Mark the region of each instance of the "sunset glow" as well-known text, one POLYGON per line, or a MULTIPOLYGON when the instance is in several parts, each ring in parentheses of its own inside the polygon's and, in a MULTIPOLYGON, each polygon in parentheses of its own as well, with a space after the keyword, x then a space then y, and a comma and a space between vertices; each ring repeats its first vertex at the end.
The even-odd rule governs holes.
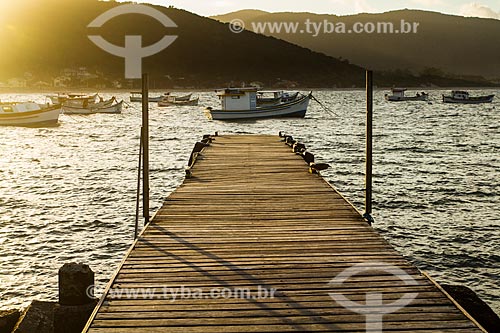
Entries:
MULTIPOLYGON (((295 1, 277 0, 270 1, 260 0, 250 1, 246 0, 242 1, 217 1, 215 0, 202 2, 194 0, 174 0, 167 3, 173 6, 191 11, 201 15, 216 15, 233 11, 245 9, 255 9, 273 12, 311 12, 324 14, 349 15, 365 12, 372 13, 383 12, 407 8, 412 9, 435 11, 454 15, 483 17, 500 19, 500 2, 493 0, 472 1, 470 0, 405 0, 401 1, 357 0, 353 1, 347 0, 320 0, 313 3, 294 0, 295 1)), ((144 1, 142 0, 138 2, 147 2, 162 5, 167 5, 165 1, 157 0, 150 0, 144 1)))

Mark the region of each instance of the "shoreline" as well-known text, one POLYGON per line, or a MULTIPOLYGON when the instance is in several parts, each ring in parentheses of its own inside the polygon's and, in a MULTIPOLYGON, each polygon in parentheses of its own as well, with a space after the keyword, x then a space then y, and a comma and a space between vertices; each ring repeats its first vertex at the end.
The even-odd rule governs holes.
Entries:
MULTIPOLYGON (((134 90, 128 89, 109 89, 75 88, 70 88, 62 90, 48 89, 20 88, 0 88, 0 94, 39 94, 78 93, 103 93, 107 94, 114 93, 130 93, 134 90)), ((500 94, 500 85, 497 87, 407 87, 407 91, 431 91, 454 90, 468 90, 472 91, 489 90, 498 90, 500 94)), ((346 91, 365 91, 365 88, 322 88, 299 87, 295 88, 259 88, 263 90, 303 91, 337 91, 341 92, 346 91)), ((202 92, 209 92, 225 88, 215 87, 213 88, 195 88, 191 89, 187 88, 177 89, 150 89, 149 93, 179 92, 193 92, 197 93, 202 92)), ((374 91, 389 91, 394 87, 374 87, 374 91)))

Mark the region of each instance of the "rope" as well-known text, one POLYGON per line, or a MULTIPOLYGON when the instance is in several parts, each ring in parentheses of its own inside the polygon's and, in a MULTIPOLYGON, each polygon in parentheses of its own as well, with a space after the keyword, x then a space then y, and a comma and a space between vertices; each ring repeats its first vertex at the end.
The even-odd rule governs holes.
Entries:
POLYGON ((339 117, 339 115, 337 114, 331 109, 318 100, 315 96, 311 94, 311 98, 315 101, 326 111, 331 115, 337 117, 339 117))

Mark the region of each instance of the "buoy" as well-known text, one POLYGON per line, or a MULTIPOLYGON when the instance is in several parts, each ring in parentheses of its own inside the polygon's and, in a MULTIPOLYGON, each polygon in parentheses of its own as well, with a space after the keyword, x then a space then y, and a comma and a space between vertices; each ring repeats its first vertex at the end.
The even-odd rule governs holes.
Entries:
POLYGON ((303 153, 306 149, 306 146, 303 144, 298 142, 293 145, 293 150, 295 153, 299 153, 299 154, 303 153))

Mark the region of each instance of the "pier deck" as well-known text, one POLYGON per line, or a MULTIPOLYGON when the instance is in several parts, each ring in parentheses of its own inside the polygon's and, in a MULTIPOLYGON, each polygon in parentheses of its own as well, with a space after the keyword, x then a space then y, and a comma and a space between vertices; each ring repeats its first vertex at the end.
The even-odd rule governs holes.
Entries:
MULTIPOLYGON (((306 163, 276 136, 238 136, 217 136, 214 142, 202 152, 192 170, 193 176, 172 193, 127 254, 84 331, 90 333, 146 333, 169 332, 197 333, 260 332, 365 332, 367 293, 372 312, 383 313, 383 330, 389 332, 482 332, 427 276, 406 260, 363 219, 359 212, 321 177, 309 172, 306 163), (343 295, 355 303, 346 309, 338 295, 343 295), (343 282, 338 275, 353 266, 357 269, 351 272, 343 282), (406 300, 411 304, 399 309, 398 303, 406 300), (381 307, 380 302, 394 305, 381 307), (178 293, 174 301, 172 293, 178 293)), ((376 316, 375 321, 369 327, 377 332, 376 316)))

